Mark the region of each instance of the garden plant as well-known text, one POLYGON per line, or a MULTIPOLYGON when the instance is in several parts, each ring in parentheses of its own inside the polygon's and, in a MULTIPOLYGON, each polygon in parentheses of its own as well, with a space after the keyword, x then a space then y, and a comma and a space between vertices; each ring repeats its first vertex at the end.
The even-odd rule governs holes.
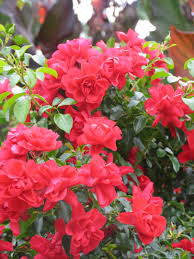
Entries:
MULTIPOLYGON (((185 259, 194 258, 194 236, 193 225, 194 213, 192 213, 194 188, 192 173, 194 169, 194 97, 193 80, 173 75, 174 61, 167 56, 167 50, 174 47, 169 43, 170 35, 161 43, 143 40, 131 29, 126 32, 117 32, 117 39, 111 38, 106 42, 99 41, 94 47, 89 39, 79 38, 59 44, 51 58, 47 59, 39 51, 34 55, 27 53, 31 46, 24 44, 21 37, 14 34, 14 24, 7 26, 0 25, 1 40, 0 61, 0 116, 1 138, 0 161, 0 258, 29 259, 48 259, 89 258, 93 259, 166 258, 185 259)), ((184 67, 194 78, 194 58, 190 57, 184 67)))

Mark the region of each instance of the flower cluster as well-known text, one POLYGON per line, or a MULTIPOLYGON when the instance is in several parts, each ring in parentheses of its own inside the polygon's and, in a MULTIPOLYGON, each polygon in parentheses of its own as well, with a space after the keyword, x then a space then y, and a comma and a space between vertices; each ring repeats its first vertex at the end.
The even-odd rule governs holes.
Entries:
MULTIPOLYGON (((117 232, 116 219, 120 222, 134 226, 142 243, 146 245, 152 242, 154 238, 160 236, 166 227, 166 220, 162 215, 163 199, 153 196, 154 190, 153 183, 146 174, 147 170, 139 164, 137 157, 140 148, 134 143, 125 161, 117 152, 117 141, 122 140, 122 131, 114 121, 105 116, 100 106, 110 86, 122 95, 128 79, 132 80, 153 75, 156 67, 167 69, 163 54, 158 50, 152 50, 143 47, 145 41, 138 38, 136 33, 130 29, 127 34, 120 32, 116 32, 120 42, 115 43, 110 47, 102 41, 98 42, 95 47, 91 46, 91 41, 80 38, 59 45, 57 50, 47 62, 48 67, 57 71, 58 77, 47 74, 43 81, 38 80, 33 89, 28 89, 28 93, 43 96, 31 108, 36 110, 39 116, 48 117, 48 114, 41 114, 40 107, 45 104, 44 99, 53 106, 51 110, 52 119, 48 129, 35 126, 29 121, 30 127, 20 124, 15 128, 9 130, 7 138, 3 143, 0 152, 0 224, 9 222, 9 226, 14 236, 18 236, 20 232, 20 222, 29 220, 31 210, 44 215, 54 215, 55 227, 55 233, 49 232, 43 236, 35 234, 30 237, 29 247, 39 253, 33 258, 40 259, 66 259, 70 258, 79 259, 82 253, 86 255, 95 249, 102 242, 109 238, 113 232, 117 232), (56 133, 52 124, 54 115, 52 109, 55 109, 53 101, 56 97, 63 99, 67 97, 72 98, 76 101, 74 106, 66 105, 56 108, 57 112, 71 115, 74 124, 69 134, 56 133), (55 151, 61 154, 66 148, 61 145, 67 141, 72 143, 72 160, 63 161, 47 152, 55 151), (123 197, 133 209, 129 212, 116 211, 118 199, 123 197), (66 204, 70 209, 69 219, 64 221, 58 214, 61 204, 66 204), (158 59, 151 67, 146 73, 143 68, 153 59, 158 59), (80 192, 85 194, 87 202, 81 200, 79 196, 80 192), (69 239, 69 249, 65 249, 64 243, 69 239), (115 206, 113 210, 108 211, 111 204, 115 206), (128 196, 132 190, 132 197, 128 196)), ((182 146, 183 151, 178 157, 181 164, 194 159, 194 129, 188 131, 185 126, 186 116, 193 111, 181 100, 184 92, 179 86, 175 91, 172 86, 162 84, 160 78, 151 82, 152 86, 148 90, 151 96, 144 103, 145 112, 154 117, 153 128, 161 122, 163 127, 169 126, 172 136, 176 136, 176 127, 182 130, 187 136, 187 143, 182 146)), ((11 242, 0 240, 0 251, 13 251, 11 242)), ((0 87, 0 93, 12 91, 7 79, 0 87)), ((140 252, 142 248, 137 249, 135 242, 134 253, 140 252)), ((130 94, 136 91, 132 86, 130 94)), ((0 227, 0 231, 2 235, 3 227, 0 227)))
POLYGON ((156 115, 156 118, 154 119, 153 126, 154 127, 161 121, 163 127, 164 127, 168 126, 172 132, 172 136, 176 136, 175 130, 175 126, 184 130, 185 128, 184 123, 185 122, 180 120, 180 118, 184 117, 185 114, 189 114, 193 112, 190 109, 186 104, 182 102, 182 97, 184 93, 184 92, 181 88, 177 88, 175 91, 171 85, 169 85, 159 84, 158 86, 154 86, 149 89, 149 92, 152 98, 150 98, 146 101, 144 106, 146 111, 152 116, 156 115))

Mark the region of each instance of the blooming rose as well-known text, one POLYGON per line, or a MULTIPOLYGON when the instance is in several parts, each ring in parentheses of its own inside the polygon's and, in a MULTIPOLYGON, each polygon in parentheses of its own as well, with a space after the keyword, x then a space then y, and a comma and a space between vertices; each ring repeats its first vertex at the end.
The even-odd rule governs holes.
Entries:
POLYGON ((141 241, 145 244, 151 243, 154 238, 160 236, 165 229, 166 225, 166 219, 160 215, 162 211, 163 202, 161 198, 157 197, 152 197, 153 183, 149 183, 143 191, 139 188, 137 186, 133 186, 132 208, 133 212, 128 212, 120 213, 117 219, 122 223, 127 224, 134 225, 137 231, 139 237, 141 241))
POLYGON ((8 132, 8 136, 6 141, 4 142, 0 151, 0 159, 5 160, 5 159, 16 158, 24 158, 27 153, 31 151, 44 151, 48 152, 54 150, 55 150, 61 147, 62 143, 61 141, 56 141, 59 136, 59 135, 51 130, 45 128, 37 127, 34 126, 30 128, 28 128, 24 125, 20 124, 16 127, 18 128, 13 128, 8 132))
POLYGON ((63 76, 62 80, 63 88, 66 92, 67 97, 71 97, 74 99, 79 103, 75 104, 82 108, 87 107, 88 110, 93 110, 98 107, 99 107, 102 100, 109 86, 109 82, 106 78, 100 77, 98 64, 90 63, 83 63, 81 67, 81 70, 74 68, 70 70, 68 74, 63 76))
POLYGON ((38 252, 38 254, 33 258, 38 259, 68 259, 69 257, 67 256, 65 251, 62 245, 62 238, 65 233, 65 226, 64 222, 61 218, 56 221, 55 222, 55 226, 56 232, 55 234, 51 234, 49 233, 47 238, 46 238, 36 235, 33 237, 32 238, 30 242, 31 246, 31 248, 38 252))
MULTIPOLYGON (((104 232, 99 228, 102 228, 106 222, 106 217, 102 214, 96 209, 92 209, 86 213, 83 210, 81 214, 78 210, 75 217, 74 217, 67 223, 66 228, 66 234, 72 236, 71 240, 71 244, 70 253, 75 256, 79 256, 80 251, 81 252, 82 250, 84 254, 87 254, 98 246, 100 242, 104 237, 104 232)), ((80 257, 75 257, 78 258, 80 257)))
POLYGON ((91 191, 96 193, 97 198, 101 207, 104 207, 110 204, 117 196, 117 194, 115 190, 115 186, 119 186, 123 184, 119 168, 113 163, 107 163, 105 166, 105 162, 99 155, 95 155, 91 161, 91 163, 83 166, 78 170, 78 177, 80 184, 83 184, 89 187, 92 187, 91 191))
POLYGON ((154 127, 161 121, 162 126, 164 127, 169 126, 170 130, 175 126, 179 128, 185 127, 184 126, 184 122, 183 122, 179 119, 185 115, 185 113, 190 113, 191 111, 187 105, 183 103, 181 98, 184 93, 180 88, 178 88, 174 91, 173 87, 170 85, 159 84, 158 87, 153 86, 149 90, 149 92, 152 97, 152 98, 147 99, 144 105, 145 110, 152 116, 156 115, 156 117, 154 121, 152 126, 154 127))
POLYGON ((92 145, 91 150, 91 154, 100 153, 104 147, 108 148, 115 151, 117 150, 116 141, 117 140, 121 139, 121 131, 119 127, 115 126, 115 122, 110 120, 105 117, 94 117, 96 118, 91 118, 85 123, 82 135, 78 137, 77 143, 80 144, 88 144, 92 145))

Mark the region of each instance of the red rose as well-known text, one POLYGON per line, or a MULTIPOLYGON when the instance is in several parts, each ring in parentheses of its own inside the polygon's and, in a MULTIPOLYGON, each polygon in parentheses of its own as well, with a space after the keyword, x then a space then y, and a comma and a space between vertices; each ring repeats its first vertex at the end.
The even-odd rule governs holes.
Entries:
POLYGON ((141 241, 145 244, 151 243, 154 238, 160 236, 165 229, 166 225, 166 219, 160 215, 162 211, 163 202, 161 198, 157 197, 152 197, 153 183, 149 183, 142 192, 140 188, 133 186, 132 208, 133 212, 120 213, 117 219, 122 223, 127 224, 134 225, 137 231, 139 237, 141 241))
POLYGON ((2 146, 2 147, 0 151, 0 159, 5 160, 3 159, 18 158, 24 158, 27 153, 31 151, 44 151, 48 152, 54 150, 55 150, 61 147, 62 143, 61 141, 56 141, 59 136, 59 135, 51 130, 45 128, 37 127, 34 126, 30 128, 28 128, 24 125, 20 124, 16 127, 18 128, 13 128, 9 131, 7 139, 2 146))
POLYGON ((97 247, 102 239, 104 238, 104 232, 99 228, 102 228, 106 222, 106 217, 102 214, 96 209, 92 209, 86 213, 84 210, 81 214, 79 210, 74 218, 73 216, 72 219, 67 223, 66 228, 66 234, 72 236, 71 240, 71 244, 70 253, 73 255, 78 256, 81 251, 85 254, 87 254, 97 247))
POLYGON ((98 65, 91 63, 83 63, 81 67, 81 70, 74 68, 66 75, 63 76, 62 81, 63 87, 66 91, 67 97, 71 97, 77 101, 77 105, 80 107, 84 108, 84 107, 90 110, 94 110, 95 108, 99 107, 102 100, 109 86, 109 82, 105 78, 101 78, 99 72, 99 65, 98 65))
POLYGON ((91 163, 83 166, 78 170, 78 175, 79 183, 85 185, 89 187, 92 187, 91 191, 96 193, 97 198, 101 207, 104 207, 110 204, 117 196, 117 194, 115 190, 115 186, 119 186, 123 184, 119 168, 113 163, 107 163, 105 166, 105 162, 99 155, 95 155, 91 161, 91 163))
POLYGON ((179 128, 182 128, 184 124, 179 118, 184 116, 185 112, 189 113, 191 112, 187 105, 182 102, 181 98, 184 93, 180 88, 178 88, 174 91, 173 87, 170 85, 159 84, 157 88, 154 86, 149 89, 149 92, 152 97, 147 100, 146 101, 144 105, 145 109, 149 114, 153 116, 156 115, 156 117, 154 121, 152 126, 154 127, 161 121, 163 127, 170 126, 171 128, 175 126, 179 128))
POLYGON ((46 238, 36 235, 33 237, 32 238, 30 242, 31 246, 31 248, 38 252, 38 254, 33 258, 42 259, 68 259, 69 257, 67 256, 65 251, 62 245, 62 238, 65 233, 65 224, 64 222, 61 218, 56 221, 55 222, 55 226, 56 232, 55 234, 51 234, 49 233, 47 238, 46 238))
POLYGON ((121 139, 121 131, 119 127, 115 126, 115 122, 110 120, 105 117, 96 117, 94 118, 90 118, 84 126, 83 133, 78 139, 77 142, 79 144, 88 144, 92 145, 91 150, 91 154, 100 153, 104 147, 108 148, 115 151, 117 150, 116 141, 117 140, 121 139))

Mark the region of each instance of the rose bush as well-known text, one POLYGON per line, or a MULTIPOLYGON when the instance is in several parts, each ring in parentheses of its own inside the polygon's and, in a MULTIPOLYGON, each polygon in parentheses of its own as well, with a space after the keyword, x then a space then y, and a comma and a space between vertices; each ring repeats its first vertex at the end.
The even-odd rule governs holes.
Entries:
MULTIPOLYGON (((3 139, 0 152, 0 207, 1 239, 0 244, 1 258, 56 258, 60 259, 75 258, 191 258, 194 250, 192 238, 193 234, 192 194, 194 185, 190 179, 193 168, 194 150, 193 112, 194 108, 193 81, 186 78, 176 77, 168 70, 173 69, 173 61, 164 54, 169 47, 167 40, 163 43, 149 42, 139 39, 137 34, 131 29, 126 33, 117 31, 118 41, 110 38, 107 43, 100 41, 93 47, 91 41, 81 38, 60 44, 50 59, 46 60, 42 54, 31 55, 26 52, 30 45, 9 45, 14 32, 14 26, 1 27, 0 71, 2 79, 0 86, 1 124, 7 131, 7 137, 3 139), (37 63, 37 69, 31 70, 29 62, 31 58, 37 63)), ((189 69, 194 65, 191 59, 189 69)))

